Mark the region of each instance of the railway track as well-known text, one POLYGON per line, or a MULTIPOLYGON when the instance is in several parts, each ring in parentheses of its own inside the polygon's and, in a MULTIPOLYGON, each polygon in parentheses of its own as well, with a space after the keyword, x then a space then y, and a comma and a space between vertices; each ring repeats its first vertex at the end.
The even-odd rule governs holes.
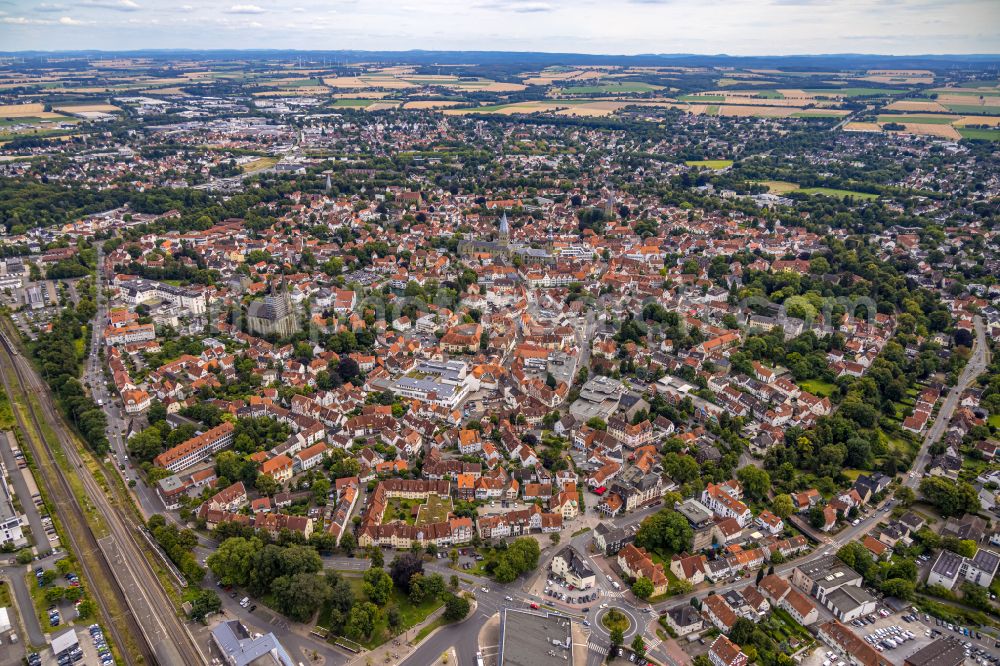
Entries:
POLYGON ((91 585, 91 590, 111 635, 127 664, 197 665, 207 662, 190 635, 175 615, 172 601, 163 589, 138 540, 137 528, 120 507, 111 502, 92 474, 87 472, 75 442, 48 397, 48 389, 9 337, 10 323, 4 319, 0 340, 2 348, 3 382, 9 395, 14 387, 26 395, 34 395, 45 419, 61 444, 61 452, 72 467, 82 471, 77 475, 86 492, 86 500, 97 510, 107 527, 109 534, 98 539, 87 520, 85 510, 61 468, 51 443, 47 441, 34 405, 27 405, 28 419, 15 409, 16 418, 26 435, 44 484, 57 508, 72 546, 91 585))

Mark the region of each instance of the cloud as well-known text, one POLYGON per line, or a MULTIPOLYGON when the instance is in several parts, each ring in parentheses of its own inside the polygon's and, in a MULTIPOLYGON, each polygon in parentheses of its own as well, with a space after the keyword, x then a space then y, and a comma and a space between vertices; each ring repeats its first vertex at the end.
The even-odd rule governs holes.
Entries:
POLYGON ((7 17, 0 17, 0 23, 11 25, 47 25, 52 23, 52 20, 42 19, 33 19, 19 16, 13 17, 5 16, 7 17))
POLYGON ((67 16, 64 16, 59 19, 59 25, 72 26, 76 26, 83 25, 87 22, 77 20, 67 16))
POLYGON ((108 9, 116 11, 129 12, 138 11, 142 7, 134 0, 84 0, 83 5, 89 7, 108 9))
POLYGON ((68 8, 66 6, 61 4, 47 3, 42 3, 35 7, 35 11, 40 12, 59 12, 64 11, 68 8))
POLYGON ((475 5, 476 8, 494 11, 501 11, 519 13, 540 13, 553 11, 555 9, 548 3, 535 0, 492 0, 475 5))
POLYGON ((231 6, 226 12, 232 14, 260 14, 265 13, 266 10, 258 6, 250 4, 239 4, 231 6))

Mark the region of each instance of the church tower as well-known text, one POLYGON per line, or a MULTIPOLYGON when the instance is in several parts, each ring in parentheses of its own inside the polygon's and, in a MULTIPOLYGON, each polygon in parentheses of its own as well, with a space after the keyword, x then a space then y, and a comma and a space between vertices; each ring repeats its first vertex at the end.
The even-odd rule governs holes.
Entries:
POLYGON ((505 212, 504 212, 500 221, 498 241, 501 245, 505 246, 509 244, 510 229, 508 220, 505 212))

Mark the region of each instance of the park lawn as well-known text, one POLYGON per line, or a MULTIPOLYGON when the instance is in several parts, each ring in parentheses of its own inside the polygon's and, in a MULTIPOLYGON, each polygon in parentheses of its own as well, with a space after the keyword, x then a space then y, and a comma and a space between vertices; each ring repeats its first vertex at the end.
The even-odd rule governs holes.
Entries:
MULTIPOLYGON (((375 623, 372 635, 366 640, 358 642, 368 649, 373 649, 390 639, 392 635, 387 625, 387 609, 391 606, 395 606, 399 609, 401 618, 400 633, 421 623, 433 612, 445 603, 440 599, 427 600, 418 605, 414 605, 402 591, 394 587, 392 594, 375 623)), ((363 590, 363 577, 344 577, 349 584, 357 601, 369 601, 363 590)))
POLYGON ((966 128, 957 128, 962 137, 966 139, 996 141, 1000 141, 1000 130, 988 129, 966 128))
POLYGON ((720 160, 690 160, 685 162, 686 166, 697 167, 702 167, 710 169, 721 169, 731 167, 734 161, 730 160, 718 159, 720 160))
POLYGON ((875 194, 821 187, 801 188, 798 191, 805 194, 814 195, 820 195, 841 198, 851 197, 863 199, 877 199, 879 195, 875 194))
POLYGON ((814 395, 821 397, 829 397, 835 392, 837 388, 835 384, 818 379, 810 379, 799 382, 799 386, 804 390, 814 395))

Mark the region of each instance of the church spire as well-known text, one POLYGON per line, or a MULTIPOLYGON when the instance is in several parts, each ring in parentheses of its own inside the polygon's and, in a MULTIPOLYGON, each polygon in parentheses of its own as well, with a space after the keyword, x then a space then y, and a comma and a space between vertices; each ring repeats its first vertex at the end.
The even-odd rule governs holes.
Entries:
POLYGON ((503 244, 507 244, 509 241, 510 229, 508 220, 505 211, 500 219, 499 234, 499 241, 503 244))

